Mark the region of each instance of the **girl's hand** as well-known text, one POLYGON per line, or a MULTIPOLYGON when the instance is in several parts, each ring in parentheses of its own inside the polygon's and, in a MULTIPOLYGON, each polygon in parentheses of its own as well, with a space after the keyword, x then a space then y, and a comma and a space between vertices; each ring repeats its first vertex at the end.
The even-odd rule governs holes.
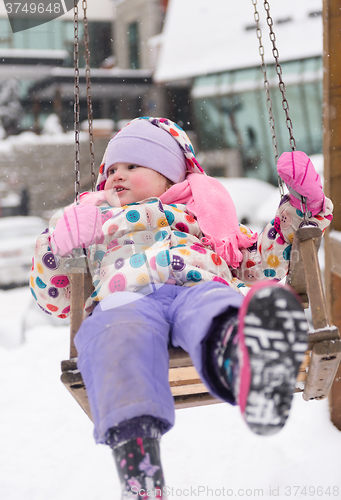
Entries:
POLYGON ((316 171, 310 159, 304 152, 298 151, 286 152, 281 155, 278 161, 277 166, 278 174, 284 181, 288 187, 290 195, 290 203, 296 208, 302 210, 301 196, 306 197, 307 203, 307 208, 313 215, 317 215, 320 211, 325 210, 325 196, 323 192, 320 176, 316 171))
POLYGON ((68 209, 58 221, 51 237, 51 244, 53 253, 63 257, 64 256, 71 253, 74 248, 87 247, 93 243, 100 242, 103 238, 101 215, 99 209, 92 205, 77 205, 68 209))

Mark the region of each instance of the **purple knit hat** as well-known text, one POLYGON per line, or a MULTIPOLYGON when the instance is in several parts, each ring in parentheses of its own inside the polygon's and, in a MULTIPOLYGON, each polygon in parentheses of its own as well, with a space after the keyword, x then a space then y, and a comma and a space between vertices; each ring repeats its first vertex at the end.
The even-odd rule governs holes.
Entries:
POLYGON ((145 117, 134 119, 116 135, 108 144, 100 169, 97 185, 97 190, 102 190, 106 181, 108 168, 115 163, 122 162, 135 164, 152 169, 160 173, 175 183, 183 182, 188 172, 205 173, 195 158, 193 147, 187 135, 183 129, 170 120, 162 118, 145 117))

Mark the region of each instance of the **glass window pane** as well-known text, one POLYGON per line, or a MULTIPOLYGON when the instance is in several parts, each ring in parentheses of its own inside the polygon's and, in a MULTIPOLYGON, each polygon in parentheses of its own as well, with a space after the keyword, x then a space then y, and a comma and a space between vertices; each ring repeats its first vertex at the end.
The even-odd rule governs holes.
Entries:
MULTIPOLYGON (((238 148, 242 155, 245 175, 258 177, 276 184, 277 179, 266 94, 261 81, 262 75, 260 67, 197 78, 195 82, 192 98, 193 98, 200 145, 201 149, 238 148)), ((286 87, 286 97, 289 104, 289 113, 293 126, 293 133, 298 149, 305 151, 308 155, 322 153, 322 58, 312 58, 307 60, 287 62, 282 64, 282 77, 286 87)), ((267 72, 271 86, 270 90, 279 155, 284 151, 290 151, 291 146, 285 111, 283 110, 282 97, 278 84, 278 76, 274 65, 268 65, 267 72)))
POLYGON ((138 24, 139 23, 135 22, 128 25, 128 39, 130 64, 130 68, 134 69, 138 69, 140 67, 139 62, 139 41, 138 24))

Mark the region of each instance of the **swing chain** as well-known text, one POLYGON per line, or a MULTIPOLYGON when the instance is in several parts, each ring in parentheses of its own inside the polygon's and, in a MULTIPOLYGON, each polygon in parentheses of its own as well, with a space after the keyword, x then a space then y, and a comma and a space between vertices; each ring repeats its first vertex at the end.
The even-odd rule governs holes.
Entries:
POLYGON ((291 119, 289 115, 289 106, 288 102, 286 98, 286 88, 282 78, 282 68, 279 62, 279 52, 276 45, 276 38, 275 34, 273 30, 273 20, 270 14, 270 6, 268 0, 264 0, 264 7, 266 12, 267 18, 267 22, 269 29, 269 36, 273 46, 272 53, 275 60, 275 67, 279 80, 279 88, 282 95, 282 106, 286 116, 286 125, 289 132, 290 144, 292 151, 296 151, 296 143, 295 139, 293 135, 293 125, 291 119))
MULTIPOLYGON (((257 0, 251 0, 254 7, 254 19, 256 23, 256 32, 259 43, 259 53, 261 57, 261 69, 263 74, 264 86, 266 92, 267 100, 267 106, 269 118, 269 121, 271 132, 273 149, 275 158, 275 163, 277 166, 278 156, 279 158, 278 150, 278 146, 275 128, 275 119, 274 121, 272 102, 270 92, 270 85, 267 74, 267 68, 264 55, 265 54, 264 47, 262 41, 262 32, 260 26, 260 18, 259 13, 257 9, 257 0)), ((278 175, 278 183, 281 199, 284 195, 284 184, 282 179, 278 175)))
POLYGON ((79 51, 78 10, 77 1, 75 0, 74 3, 74 77, 75 81, 74 96, 74 119, 75 141, 75 167, 74 165, 75 173, 75 201, 77 205, 79 203, 80 183, 80 103, 79 96, 80 98, 79 79, 79 51))
POLYGON ((95 173, 94 147, 93 126, 93 113, 91 93, 90 63, 89 36, 88 28, 87 9, 87 0, 83 0, 82 5, 84 13, 83 23, 84 27, 85 56, 86 68, 86 75, 87 97, 88 124, 89 135, 90 153, 91 180, 91 185, 92 191, 95 191, 96 178, 95 173))
MULTIPOLYGON (((273 47, 272 51, 276 64, 275 63, 276 72, 278 76, 279 80, 279 88, 282 95, 282 106, 286 116, 286 125, 289 132, 291 150, 295 152, 297 148, 295 139, 293 135, 293 126, 292 121, 289 115, 289 106, 288 102, 286 98, 286 88, 282 78, 282 68, 279 62, 279 52, 276 45, 276 38, 275 34, 273 30, 273 20, 270 14, 270 6, 268 0, 264 0, 264 6, 267 16, 267 23, 269 27, 269 37, 273 47)), ((307 201, 306 197, 301 196, 302 211, 304 215, 304 221, 305 225, 309 225, 308 221, 309 217, 307 205, 307 201)), ((283 190, 283 185, 281 179, 280 187, 280 191, 283 190)))

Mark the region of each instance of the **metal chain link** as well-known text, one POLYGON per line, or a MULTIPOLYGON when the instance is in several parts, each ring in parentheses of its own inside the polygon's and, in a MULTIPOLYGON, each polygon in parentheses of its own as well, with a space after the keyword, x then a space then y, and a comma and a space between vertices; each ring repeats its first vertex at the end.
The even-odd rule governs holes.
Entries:
POLYGON ((87 0, 83 0, 82 5, 84 13, 83 21, 84 29, 85 57, 86 67, 86 75, 87 97, 88 124, 89 135, 90 155, 91 182, 92 191, 95 191, 96 180, 95 171, 94 147, 93 126, 93 113, 91 93, 90 63, 89 36, 88 28, 87 9, 87 0))
POLYGON ((276 65, 275 63, 276 72, 278 76, 279 80, 279 88, 282 94, 282 106, 286 116, 286 125, 289 132, 290 144, 292 151, 296 151, 296 142, 293 135, 293 125, 291 119, 289 115, 289 106, 288 102, 286 98, 286 88, 282 78, 282 70, 281 66, 279 62, 279 52, 276 45, 276 38, 275 34, 273 30, 273 22, 272 18, 270 14, 270 6, 268 1, 264 0, 264 7, 266 12, 267 18, 267 23, 269 27, 269 36, 273 47, 272 52, 276 65))
MULTIPOLYGON (((264 6, 267 16, 267 23, 269 27, 269 33, 270 41, 272 42, 273 50, 272 49, 273 56, 276 62, 276 72, 278 76, 279 80, 279 88, 282 94, 282 106, 286 116, 286 125, 289 132, 290 144, 292 151, 296 151, 296 142, 293 135, 293 125, 291 119, 289 115, 289 105, 285 95, 286 88, 282 78, 282 70, 281 66, 279 62, 279 53, 276 44, 276 38, 275 34, 273 30, 273 22, 272 18, 270 14, 270 6, 268 0, 264 0, 264 6)), ((309 225, 308 218, 309 220, 309 215, 307 205, 307 198, 301 195, 301 204, 302 212, 304 216, 304 221, 305 225, 309 225)))
MULTIPOLYGON (((269 35, 272 46, 272 53, 275 60, 275 67, 279 82, 279 88, 282 95, 282 106, 286 116, 286 124, 289 134, 289 140, 292 151, 296 151, 297 148, 295 139, 293 135, 293 125, 289 113, 289 105, 286 96, 286 88, 282 76, 282 68, 279 62, 279 52, 276 45, 276 37, 273 28, 273 21, 270 12, 270 6, 268 0, 264 0, 264 8, 266 12, 267 22, 269 29, 269 35)), ((309 219, 306 197, 301 196, 301 205, 305 224, 308 225, 308 217, 309 219)), ((278 180, 281 197, 284 195, 284 184, 282 179, 278 176, 278 180)), ((257 0, 252 0, 252 2, 256 9, 257 0)), ((264 53, 261 60, 264 61, 264 53)), ((259 16, 258 17, 258 22, 259 23, 259 16)), ((255 19, 257 23, 256 17, 255 19)))
MULTIPOLYGON (((278 146, 275 128, 275 122, 273 114, 272 102, 270 94, 270 86, 267 74, 267 68, 264 55, 265 54, 264 47, 262 41, 262 32, 260 26, 260 18, 259 13, 257 9, 257 0, 251 0, 254 7, 254 19, 257 27, 256 32, 259 43, 259 53, 261 57, 261 67, 263 75, 264 87, 266 92, 267 100, 267 106, 269 118, 269 122, 271 131, 272 141, 275 159, 275 163, 277 166, 278 156, 279 158, 278 150, 278 146)), ((281 199, 284 195, 284 184, 282 179, 278 175, 278 183, 281 199)))
POLYGON ((75 174, 75 201, 77 205, 79 203, 80 183, 80 106, 79 97, 80 93, 79 86, 79 43, 78 20, 78 8, 76 0, 74 0, 74 69, 74 120, 75 142, 75 162, 74 166, 75 174))
MULTIPOLYGON (((264 86, 266 94, 266 102, 268 110, 269 117, 269 121, 271 133, 272 145, 274 151, 275 159, 275 163, 277 166, 278 156, 278 148, 275 125, 275 120, 272 109, 272 102, 270 94, 270 84, 268 78, 267 71, 267 67, 265 62, 264 53, 264 48, 262 40, 262 31, 260 27, 260 22, 259 13, 257 9, 257 0, 251 0, 255 10, 254 15, 255 22, 257 27, 256 32, 259 44, 259 54, 262 60, 261 68, 263 74, 264 86)), ((284 194, 284 188, 283 181, 278 175, 278 185, 281 198, 283 198, 284 194)))

